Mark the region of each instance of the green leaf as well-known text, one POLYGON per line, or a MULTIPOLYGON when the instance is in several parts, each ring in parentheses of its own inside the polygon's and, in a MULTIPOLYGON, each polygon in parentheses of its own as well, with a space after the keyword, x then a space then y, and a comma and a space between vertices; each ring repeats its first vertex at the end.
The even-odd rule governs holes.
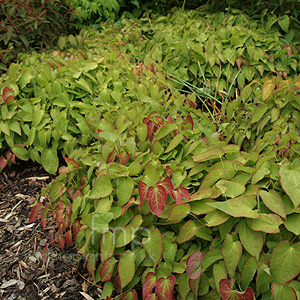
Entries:
POLYGON ((86 225, 91 229, 95 231, 100 233, 104 233, 108 232, 109 228, 108 224, 114 218, 114 214, 111 212, 94 212, 87 215, 81 220, 81 224, 86 225))
POLYGON ((143 238, 142 241, 144 247, 153 264, 154 269, 155 268, 161 258, 163 250, 163 241, 162 236, 159 230, 159 229, 156 228, 150 232, 148 238, 143 238))
POLYGON ((248 226, 245 220, 241 220, 239 223, 239 228, 238 226, 240 239, 242 243, 244 248, 252 255, 256 257, 257 261, 259 258, 259 256, 263 246, 263 236, 262 232, 256 231, 251 230, 248 226))
POLYGON ((198 228, 192 220, 189 221, 188 221, 180 228, 180 232, 179 233, 176 241, 180 244, 189 240, 195 236, 198 230, 198 228))
POLYGON ((298 300, 298 298, 295 289, 286 285, 280 285, 276 283, 273 283, 271 287, 273 298, 273 300, 281 300, 285 299, 290 300, 298 300))
POLYGON ((245 192, 245 186, 237 182, 229 181, 225 180, 221 180, 216 183, 216 187, 221 190, 223 196, 231 198, 235 198, 235 197, 239 196, 245 192))
MULTIPOLYGON (((213 210, 215 211, 210 212, 205 216, 204 220, 205 220, 207 224, 206 225, 210 227, 215 226, 217 226, 226 222, 230 217, 230 215, 224 213, 224 212, 217 210, 213 210)), ((206 203, 209 205, 210 205, 210 203, 206 203)))
POLYGON ((242 285, 242 289, 246 289, 249 285, 252 280, 257 269, 257 262, 255 258, 256 257, 249 257, 251 258, 247 259, 243 266, 241 276, 242 282, 241 287, 242 285))
POLYGON ((172 150, 180 144, 183 139, 183 134, 179 134, 175 136, 169 144, 167 148, 164 152, 167 153, 172 150))
POLYGON ((183 273, 185 274, 181 274, 178 280, 178 290, 180 297, 180 299, 184 300, 186 299, 188 294, 190 291, 189 283, 189 279, 187 275, 187 274, 183 273))
POLYGON ((262 199, 264 203, 269 209, 283 218, 286 219, 286 214, 284 205, 282 200, 279 194, 274 190, 270 190, 269 192, 262 190, 259 193, 259 194, 262 199))
POLYGON ((281 29, 287 33, 289 32, 290 19, 288 15, 282 15, 278 17, 278 24, 280 25, 281 29))
POLYGON ((207 174, 203 180, 199 189, 201 189, 200 190, 208 187, 212 187, 215 182, 222 178, 225 172, 225 169, 223 168, 218 168, 211 171, 207 174))
POLYGON ((179 128, 178 127, 177 124, 173 123, 169 124, 166 124, 160 127, 158 131, 157 131, 155 135, 155 139, 157 140, 161 139, 171 133, 175 130, 179 128))
POLYGON ((84 78, 80 78, 80 79, 76 81, 77 85, 83 89, 84 90, 88 92, 93 95, 93 91, 90 87, 86 80, 84 78))
POLYGON ((10 130, 15 132, 20 135, 21 135, 21 129, 20 124, 19 122, 15 120, 11 120, 9 124, 9 128, 10 130))
POLYGON ((221 147, 216 147, 209 150, 199 154, 197 154, 193 156, 193 160, 196 162, 202 162, 213 159, 218 158, 224 155, 225 153, 224 149, 221 147))
POLYGON ((253 210, 253 209, 256 205, 256 200, 253 198, 249 196, 241 196, 239 197, 230 199, 226 201, 210 203, 208 205, 210 206, 218 209, 225 213, 234 217, 239 217, 256 218, 259 216, 257 210, 253 210))
POLYGON ((240 260, 242 253, 242 246, 240 242, 241 241, 234 241, 232 235, 227 234, 224 241, 222 249, 222 253, 224 258, 225 265, 230 277, 235 277, 235 271, 240 260))
POLYGON ((0 122, 0 130, 5 134, 9 136, 10 136, 10 132, 8 124, 3 122, 0 122))
POLYGON ((299 198, 300 192, 300 164, 295 164, 288 163, 281 166, 279 172, 280 179, 281 185, 285 192, 287 193, 294 205, 294 207, 298 207, 300 203, 300 196, 299 198))
POLYGON ((288 215, 287 219, 284 222, 284 224, 287 229, 288 230, 296 235, 300 235, 300 215, 297 213, 293 213, 295 214, 288 215))
POLYGON ((34 127, 37 127, 40 123, 43 117, 45 112, 43 110, 39 110, 37 111, 33 114, 32 121, 32 125, 30 126, 34 127))
POLYGON ((57 154, 57 150, 53 148, 49 148, 51 149, 43 149, 43 150, 41 154, 41 162, 44 168, 47 172, 51 174, 55 174, 57 171, 59 163, 58 155, 57 154))
POLYGON ((127 203, 131 197, 133 192, 134 184, 133 180, 129 177, 124 177, 126 178, 118 178, 117 181, 117 191, 118 201, 118 205, 121 206, 127 203))
POLYGON ((29 160, 29 153, 27 149, 21 146, 16 145, 12 147, 12 152, 20 159, 25 161, 29 160))
POLYGON ((262 293, 267 292, 269 289, 269 285, 271 280, 270 271, 269 267, 266 264, 262 263, 261 263, 259 267, 257 272, 256 283, 256 291, 258 295, 262 293))
POLYGON ((173 224, 178 223, 187 216, 190 212, 190 205, 186 204, 180 204, 178 205, 177 205, 173 208, 169 217, 166 222, 168 223, 172 223, 173 224))
POLYGON ((95 199, 99 198, 103 198, 108 196, 112 193, 113 189, 110 179, 108 175, 98 175, 93 186, 92 192, 89 198, 95 199))
POLYGON ((203 255, 202 272, 206 271, 207 269, 217 261, 223 259, 223 256, 221 251, 222 250, 217 248, 217 249, 212 250, 207 252, 203 255))
POLYGON ((262 101, 266 101, 270 96, 273 92, 275 88, 275 84, 274 80, 270 79, 271 80, 267 80, 263 85, 262 96, 262 101))
POLYGON ((135 255, 130 250, 126 250, 122 255, 118 265, 118 272, 120 277, 121 287, 123 288, 133 279, 135 272, 135 255))
POLYGON ((227 273, 226 268, 224 262, 225 261, 219 261, 219 262, 214 264, 213 267, 213 272, 214 282, 218 292, 220 292, 219 283, 221 279, 223 279, 227 278, 227 273))
POLYGON ((261 231, 269 233, 273 233, 275 234, 280 232, 279 226, 283 223, 280 217, 274 214, 267 214, 259 213, 259 218, 255 219, 249 219, 248 218, 247 223, 250 228, 255 231, 261 231))
POLYGON ((25 86, 29 83, 30 83, 31 79, 32 79, 36 76, 32 73, 34 73, 32 69, 30 68, 29 68, 25 70, 22 75, 19 81, 20 88, 23 89, 24 89, 25 86))
POLYGON ((280 284, 287 282, 291 280, 299 274, 300 266, 300 242, 291 245, 288 241, 285 241, 280 243, 274 248, 271 256, 270 269, 271 274, 273 282, 280 284))

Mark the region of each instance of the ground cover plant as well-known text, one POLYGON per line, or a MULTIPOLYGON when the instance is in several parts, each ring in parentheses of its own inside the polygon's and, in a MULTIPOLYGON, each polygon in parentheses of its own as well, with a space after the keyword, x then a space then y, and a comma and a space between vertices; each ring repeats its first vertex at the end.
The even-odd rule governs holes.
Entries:
POLYGON ((43 252, 43 258, 46 263, 48 248, 58 244, 62 249, 75 246, 84 259, 86 267, 95 283, 103 285, 102 299, 299 299, 300 284, 299 203, 298 194, 300 177, 299 142, 299 95, 300 83, 298 62, 299 40, 289 33, 289 22, 271 21, 266 35, 258 23, 243 15, 218 13, 204 16, 204 8, 189 12, 176 11, 170 16, 137 20, 122 19, 116 23, 108 23, 99 31, 83 31, 77 36, 71 35, 59 38, 56 51, 24 55, 18 64, 12 64, 1 78, 1 154, 0 165, 2 169, 17 159, 32 160, 42 164, 47 172, 57 175, 33 208, 30 222, 40 221, 43 228, 51 226, 51 234, 43 252))

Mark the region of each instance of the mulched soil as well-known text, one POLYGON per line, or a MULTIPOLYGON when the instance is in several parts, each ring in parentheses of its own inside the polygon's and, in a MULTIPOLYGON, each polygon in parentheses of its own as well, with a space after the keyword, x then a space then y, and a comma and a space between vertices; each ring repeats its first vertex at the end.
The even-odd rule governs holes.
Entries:
POLYGON ((36 201, 37 196, 41 194, 41 189, 54 178, 48 175, 41 166, 26 162, 5 168, 0 174, 0 300, 12 300, 16 299, 20 300, 59 299, 83 299, 92 300, 101 297, 101 288, 90 283, 88 274, 82 265, 82 261, 74 249, 63 251, 57 246, 53 247, 49 246, 49 252, 47 264, 43 264, 41 253, 49 237, 49 232, 42 230, 39 222, 35 223, 29 223, 28 220, 31 210, 31 205, 36 201))

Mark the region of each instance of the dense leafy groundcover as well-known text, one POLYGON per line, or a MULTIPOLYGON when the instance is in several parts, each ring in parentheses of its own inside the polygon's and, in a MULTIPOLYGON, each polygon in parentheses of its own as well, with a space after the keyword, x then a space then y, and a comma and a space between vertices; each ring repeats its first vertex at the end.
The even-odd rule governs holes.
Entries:
POLYGON ((58 175, 46 189, 32 210, 29 221, 34 222, 39 218, 43 228, 51 226, 53 230, 42 255, 47 261, 47 248, 57 243, 62 249, 76 245, 94 282, 103 284, 103 299, 275 299, 299 299, 300 248, 299 237, 300 231, 299 196, 300 167, 299 152, 300 86, 297 39, 281 32, 282 28, 289 35, 288 22, 280 20, 270 21, 268 36, 245 15, 203 15, 203 9, 186 13, 180 12, 154 19, 131 20, 123 19, 116 24, 106 23, 101 31, 83 31, 77 36, 60 37, 57 50, 48 53, 21 55, 19 63, 11 65, 7 73, 1 77, 1 103, 0 138, 2 154, 0 165, 2 169, 17 158, 41 163, 47 172, 58 175), (182 32, 183 42, 178 38, 182 32))

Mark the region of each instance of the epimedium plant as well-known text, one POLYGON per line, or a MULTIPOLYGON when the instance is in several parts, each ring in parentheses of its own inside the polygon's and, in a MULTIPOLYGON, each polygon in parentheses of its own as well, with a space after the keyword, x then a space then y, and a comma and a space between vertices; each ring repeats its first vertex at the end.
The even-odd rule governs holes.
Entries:
POLYGON ((61 37, 58 42, 59 50, 22 57, 21 64, 12 64, 7 73, 1 77, 1 109, 0 136, 3 155, 0 160, 1 169, 16 158, 40 162, 48 172, 55 174, 58 168, 59 174, 43 192, 44 202, 38 201, 31 212, 30 222, 40 220, 43 229, 51 228, 49 241, 41 255, 47 261, 47 248, 57 243, 62 249, 76 245, 94 282, 103 284, 102 299, 198 299, 299 299, 299 202, 298 195, 300 171, 298 154, 299 150, 298 99, 299 78, 273 78, 257 79, 245 86, 235 99, 226 101, 219 114, 212 116, 197 107, 197 90, 193 89, 189 95, 180 92, 177 86, 146 53, 150 42, 136 23, 125 19, 113 26, 109 25, 102 32, 86 31, 77 36, 61 37), (65 162, 65 166, 58 167, 58 154, 65 162))

